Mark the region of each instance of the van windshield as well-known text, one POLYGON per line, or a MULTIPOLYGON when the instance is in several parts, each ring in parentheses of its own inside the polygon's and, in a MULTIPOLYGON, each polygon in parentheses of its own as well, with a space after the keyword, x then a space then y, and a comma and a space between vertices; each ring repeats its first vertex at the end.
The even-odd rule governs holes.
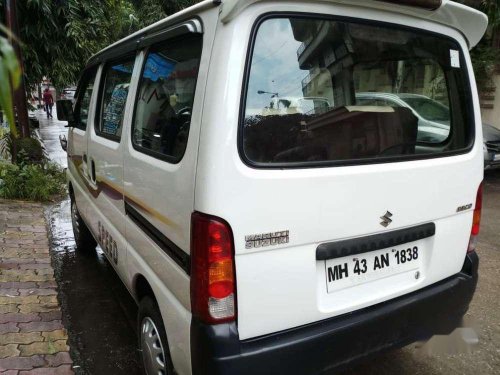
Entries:
POLYGON ((242 149, 244 158, 252 164, 283 165, 324 163, 354 161, 377 162, 382 159, 421 158, 465 151, 472 144, 473 132, 470 116, 470 93, 463 54, 458 43, 444 36, 385 24, 370 24, 310 18, 269 18, 261 22, 256 33, 249 69, 242 129, 242 149))

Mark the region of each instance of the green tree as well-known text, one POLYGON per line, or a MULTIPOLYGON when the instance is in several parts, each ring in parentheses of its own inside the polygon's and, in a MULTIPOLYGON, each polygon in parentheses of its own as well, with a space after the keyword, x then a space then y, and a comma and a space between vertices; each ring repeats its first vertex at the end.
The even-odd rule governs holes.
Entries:
POLYGON ((495 90, 495 86, 493 81, 493 77, 498 67, 498 61, 500 57, 500 0, 466 0, 462 2, 483 12, 488 16, 489 24, 488 29, 485 36, 475 48, 471 52, 471 56, 474 67, 474 69, 479 92, 489 92, 495 90))
MULTIPOLYGON (((17 131, 15 125, 12 97, 12 90, 18 87, 20 83, 21 71, 20 66, 18 62, 13 48, 6 37, 0 36, 0 109, 3 109, 10 127, 11 133, 14 137, 17 137, 17 131)), ((6 30, 4 26, 0 24, 0 31, 7 35, 10 33, 6 30)))
POLYGON ((93 53, 103 47, 112 38, 113 30, 109 21, 116 1, 107 0, 96 2, 92 0, 70 0, 60 1, 30 0, 18 2, 19 21, 21 33, 20 38, 23 44, 24 75, 28 86, 33 87, 45 76, 49 77, 58 88, 75 82, 84 64, 93 53))
MULTIPOLYGON (((130 34, 135 31, 197 2, 192 0, 29 0, 18 1, 18 15, 21 33, 19 37, 22 43, 25 82, 29 88, 33 88, 45 76, 50 78, 55 86, 60 88, 76 82, 81 71, 89 57, 106 46, 130 34)), ((0 19, 4 19, 3 1, 0 0, 0 19)))
POLYGON ((200 1, 201 0, 161 0, 161 5, 165 13, 170 15, 190 6, 200 1))

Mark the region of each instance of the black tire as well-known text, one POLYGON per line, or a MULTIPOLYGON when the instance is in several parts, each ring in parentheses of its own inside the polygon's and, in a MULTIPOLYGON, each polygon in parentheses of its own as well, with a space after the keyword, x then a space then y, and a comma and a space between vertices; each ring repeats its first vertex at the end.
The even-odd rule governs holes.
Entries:
POLYGON ((153 298, 146 296, 140 301, 137 321, 138 327, 137 331, 138 335, 139 348, 141 355, 144 368, 144 374, 149 375, 155 375, 159 374, 166 375, 175 375, 169 351, 166 333, 160 311, 156 303, 153 298), (153 372, 151 369, 155 366, 152 363, 154 357, 160 361, 156 363, 164 363, 163 369, 155 368, 153 372), (147 333, 155 332, 152 335, 147 333), (147 336, 147 341, 143 338, 147 336))
POLYGON ((76 245, 76 251, 89 253, 95 250, 97 243, 87 226, 81 217, 78 210, 76 203, 73 198, 71 201, 71 213, 73 229, 74 237, 76 245))

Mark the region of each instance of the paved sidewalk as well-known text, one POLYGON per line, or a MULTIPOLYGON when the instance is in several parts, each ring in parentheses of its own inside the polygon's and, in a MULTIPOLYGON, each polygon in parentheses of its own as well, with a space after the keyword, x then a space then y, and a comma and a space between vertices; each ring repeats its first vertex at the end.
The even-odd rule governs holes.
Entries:
POLYGON ((8 375, 35 374, 73 374, 71 360, 67 343, 67 333, 61 322, 61 312, 57 299, 57 293, 49 251, 48 233, 44 213, 44 207, 40 204, 0 200, 0 373, 8 375))

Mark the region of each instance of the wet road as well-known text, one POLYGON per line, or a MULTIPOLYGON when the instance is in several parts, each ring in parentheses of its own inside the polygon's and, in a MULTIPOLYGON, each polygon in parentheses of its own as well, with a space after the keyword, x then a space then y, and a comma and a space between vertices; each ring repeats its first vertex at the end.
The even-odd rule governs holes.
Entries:
MULTIPOLYGON (((68 329, 71 352, 77 374, 100 375, 141 374, 141 365, 137 345, 137 340, 135 323, 137 311, 135 303, 98 247, 95 253, 85 254, 76 253, 71 223, 69 198, 46 209, 51 231, 52 256, 56 279, 59 287, 59 295, 62 305, 64 324, 68 329)), ((50 158, 66 167, 66 155, 59 145, 59 134, 68 134, 64 124, 53 120, 41 119, 40 132, 50 158)))
MULTIPOLYGON (((141 369, 136 344, 135 325, 136 305, 100 250, 92 255, 75 254, 69 210, 69 201, 64 201, 48 210, 54 245, 53 252, 54 266, 59 287, 65 323, 69 330, 70 346, 78 374, 106 375, 121 374, 138 375, 141 369)), ((380 374, 384 375, 421 374, 443 375, 448 374, 491 375, 500 373, 500 279, 497 274, 500 266, 500 170, 486 174, 483 218, 479 248, 479 254, 481 258, 480 277, 476 294, 467 317, 476 321, 480 340, 474 353, 426 355, 416 351, 414 345, 382 355, 371 361, 366 362, 343 373, 345 375, 359 375, 380 374)), ((42 121, 41 132, 50 155, 65 164, 65 154, 60 151, 58 135, 67 133, 62 124, 52 120, 49 126, 46 121, 42 121)))

